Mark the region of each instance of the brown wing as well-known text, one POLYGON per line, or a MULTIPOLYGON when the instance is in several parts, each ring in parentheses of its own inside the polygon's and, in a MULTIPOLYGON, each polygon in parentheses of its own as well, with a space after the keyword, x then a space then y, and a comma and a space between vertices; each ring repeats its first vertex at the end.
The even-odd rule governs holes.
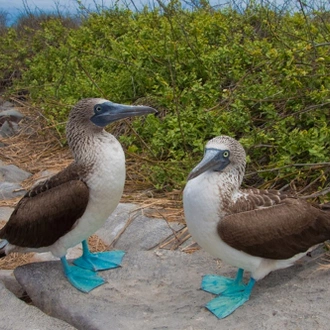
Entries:
POLYGON ((290 193, 283 192, 275 190, 263 190, 252 188, 254 189, 250 189, 240 190, 246 195, 240 198, 233 206, 231 203, 228 213, 235 213, 253 210, 260 208, 269 207, 280 203, 286 198, 290 197, 294 197, 294 195, 290 193))
POLYGON ((51 186, 52 178, 51 179, 39 185, 28 193, 19 202, 6 225, 0 231, 0 237, 7 240, 11 244, 23 247, 37 248, 51 245, 58 239, 69 231, 77 220, 82 216, 87 206, 89 195, 89 191, 87 185, 83 182, 79 180, 66 181, 54 178, 56 183, 53 187, 51 186))
POLYGON ((32 197, 38 194, 46 191, 60 185, 68 182, 72 180, 78 180, 85 175, 88 170, 89 169, 81 165, 75 164, 77 163, 73 163, 55 175, 46 180, 41 182, 32 188, 26 193, 24 197, 32 197))
POLYGON ((288 259, 301 252, 306 252, 309 248, 330 238, 330 213, 313 206, 302 200, 291 198, 286 198, 272 206, 242 212, 229 215, 223 218, 218 226, 218 233, 222 240, 234 248, 255 256, 273 259, 288 259))

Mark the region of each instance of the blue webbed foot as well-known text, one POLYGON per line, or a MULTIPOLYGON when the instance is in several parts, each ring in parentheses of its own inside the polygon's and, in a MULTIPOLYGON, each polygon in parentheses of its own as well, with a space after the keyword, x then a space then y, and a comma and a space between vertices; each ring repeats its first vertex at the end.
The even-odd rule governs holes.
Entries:
POLYGON ((125 252, 120 250, 100 252, 96 253, 92 253, 89 251, 87 241, 82 241, 83 249, 83 255, 79 258, 75 259, 73 263, 77 266, 81 268, 88 269, 94 271, 105 270, 119 267, 122 261, 123 255, 124 257, 125 252))
POLYGON ((99 286, 105 283, 105 280, 96 274, 95 272, 71 265, 69 265, 65 257, 62 257, 61 260, 63 267, 65 275, 70 283, 79 290, 83 292, 87 293, 99 286))
POLYGON ((220 319, 224 318, 232 313, 239 307, 249 300, 250 295, 253 287, 255 283, 255 281, 252 277, 249 282, 244 291, 240 291, 231 293, 227 293, 219 296, 207 303, 206 307, 216 316, 220 319))
POLYGON ((221 276, 215 275, 205 275, 202 280, 201 289, 207 292, 212 293, 217 295, 222 294, 226 294, 244 291, 247 286, 242 282, 244 270, 239 268, 235 279, 232 279, 221 276))
POLYGON ((118 250, 116 251, 110 251, 95 253, 85 254, 79 258, 74 260, 74 264, 79 267, 86 269, 95 271, 104 270, 115 268, 119 267, 122 261, 122 259, 125 253, 126 252, 118 250))

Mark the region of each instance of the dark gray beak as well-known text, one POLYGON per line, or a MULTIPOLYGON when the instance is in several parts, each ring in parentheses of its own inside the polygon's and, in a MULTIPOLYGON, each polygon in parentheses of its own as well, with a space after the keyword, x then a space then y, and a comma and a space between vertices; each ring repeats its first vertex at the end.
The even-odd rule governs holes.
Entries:
POLYGON ((122 119, 131 117, 157 113, 156 109, 146 106, 135 106, 119 104, 111 102, 105 102, 100 104, 95 105, 94 110, 94 114, 91 118, 91 120, 96 126, 104 127, 111 123, 122 119))
POLYGON ((195 178, 208 170, 219 171, 223 170, 230 162, 228 158, 223 157, 223 150, 213 149, 206 149, 205 152, 204 156, 202 160, 190 173, 188 177, 188 180, 195 178))

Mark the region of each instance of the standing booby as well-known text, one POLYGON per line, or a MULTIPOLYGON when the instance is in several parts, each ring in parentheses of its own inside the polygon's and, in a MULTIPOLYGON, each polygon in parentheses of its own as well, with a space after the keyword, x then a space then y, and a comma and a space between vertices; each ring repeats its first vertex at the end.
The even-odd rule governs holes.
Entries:
POLYGON ((272 271, 288 267, 304 255, 313 246, 330 238, 330 206, 312 204, 285 193, 274 190, 240 189, 245 172, 246 154, 240 143, 228 136, 219 136, 209 141, 206 145, 204 156, 202 160, 189 174, 187 183, 183 193, 184 214, 189 231, 196 242, 204 249, 212 255, 231 265, 239 268, 236 278, 230 279, 215 275, 207 275, 203 277, 201 288, 218 296, 209 302, 206 307, 219 318, 223 318, 227 316, 248 300, 255 282, 263 278, 272 271), (251 278, 246 286, 243 282, 243 274, 244 270, 251 272, 251 278))
POLYGON ((55 256, 61 259, 65 275, 71 284, 83 292, 88 292, 105 282, 101 279, 94 271, 119 267, 124 251, 116 251, 93 253, 89 251, 86 239, 102 226, 117 206, 122 195, 125 179, 125 157, 123 149, 115 137, 103 129, 108 124, 124 118, 155 113, 155 109, 145 106, 130 106, 113 103, 107 100, 98 98, 88 98, 80 101, 72 108, 66 128, 67 141, 74 157, 74 162, 66 168, 46 181, 35 186, 20 200, 7 223, 0 231, 0 253, 21 252, 42 252, 49 251, 55 256), (67 249, 74 246, 82 241, 83 255, 74 261, 74 265, 69 265, 65 257, 67 249))

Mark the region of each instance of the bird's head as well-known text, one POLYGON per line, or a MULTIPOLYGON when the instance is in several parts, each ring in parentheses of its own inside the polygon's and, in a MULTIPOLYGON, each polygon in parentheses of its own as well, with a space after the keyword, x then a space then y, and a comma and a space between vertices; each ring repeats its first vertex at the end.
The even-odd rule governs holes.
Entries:
POLYGON ((141 106, 125 105, 112 102, 105 99, 97 98, 87 98, 79 101, 72 109, 69 115, 69 119, 67 127, 81 124, 86 127, 90 126, 97 130, 101 130, 109 124, 122 119, 131 117, 157 113, 156 109, 146 106, 141 106))
POLYGON ((209 141, 206 145, 203 159, 201 161, 190 173, 188 177, 188 180, 195 178, 205 172, 210 171, 221 173, 232 169, 236 169, 240 172, 244 172, 246 161, 246 154, 241 144, 236 140, 228 136, 218 136, 209 141))

